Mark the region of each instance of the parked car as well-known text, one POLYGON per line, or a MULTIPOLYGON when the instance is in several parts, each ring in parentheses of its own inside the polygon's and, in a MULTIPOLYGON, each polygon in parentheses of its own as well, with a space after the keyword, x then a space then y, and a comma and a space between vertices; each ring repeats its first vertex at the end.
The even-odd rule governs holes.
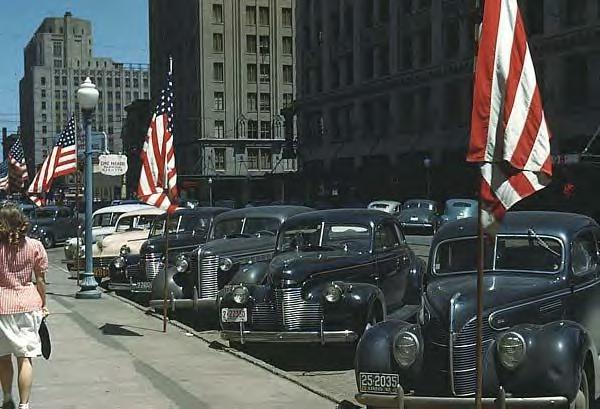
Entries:
POLYGON ((446 201, 444 214, 441 216, 440 221, 441 224, 449 221, 472 217, 477 217, 478 207, 478 203, 476 200, 468 199, 451 199, 446 201))
POLYGON ((401 209, 401 203, 396 201, 388 201, 382 200, 380 201, 375 201, 370 203, 367 207, 369 209, 379 210, 390 214, 395 215, 399 214, 401 209))
MULTIPOLYGON (((509 212, 500 227, 496 239, 485 243, 483 295, 483 393, 485 407, 494 407, 494 399, 505 395, 506 407, 554 407, 588 408, 599 393, 599 367, 597 348, 599 344, 598 317, 600 293, 599 225, 589 217, 575 214, 548 212, 509 212)), ((358 401, 371 407, 391 408, 420 406, 451 407, 472 407, 476 386, 476 366, 477 220, 470 218, 449 223, 440 228, 432 243, 422 305, 417 324, 395 319, 380 323, 366 331, 358 345, 355 362, 358 401)))
MULTIPOLYGON (((233 210, 216 217, 207 242, 192 251, 180 255, 172 260, 172 265, 167 272, 169 304, 172 309, 196 309, 201 305, 215 305, 218 291, 226 285, 235 274, 247 267, 251 268, 260 261, 270 261, 274 252, 277 232, 283 222, 294 215, 313 210, 307 207, 293 206, 263 206, 233 210)), ((153 282, 151 306, 159 306, 163 304, 164 275, 160 274, 153 282)))
POLYGON ((435 234, 439 225, 438 207, 435 201, 420 199, 412 199, 403 203, 398 219, 399 220, 405 234, 426 233, 435 234))
MULTIPOLYGON (((95 211, 92 217, 92 243, 96 243, 96 240, 110 234, 114 233, 117 222, 120 216, 128 212, 151 208, 153 207, 145 204, 124 204, 122 205, 108 206, 95 211)), ((64 248, 65 258, 65 262, 69 270, 73 269, 76 263, 77 243, 77 231, 66 240, 64 248)), ((82 227, 79 250, 79 258, 83 258, 85 249, 84 243, 85 241, 83 227, 82 227)))
MULTIPOLYGON (((163 215, 156 218, 150 230, 147 240, 142 244, 138 253, 131 252, 127 254, 120 254, 112 260, 109 269, 110 276, 109 289, 145 293, 149 293, 151 289, 151 283, 159 272, 164 268, 163 256, 166 248, 167 238, 165 227, 167 216, 163 215)), ((231 209, 204 207, 193 209, 178 209, 174 214, 169 216, 170 221, 168 231, 169 254, 173 257, 182 252, 188 251, 205 242, 211 227, 216 216, 231 209)))
POLYGON ((93 271, 97 280, 100 281, 104 278, 109 276, 109 267, 114 258, 120 256, 124 256, 128 254, 138 254, 143 243, 147 240, 151 225, 158 216, 164 214, 163 210, 152 207, 125 213, 119 217, 114 233, 98 239, 92 248, 93 252, 93 271))
POLYGON ((255 264, 239 271, 219 295, 219 307, 222 338, 237 343, 264 342, 350 343, 357 340, 368 327, 386 319, 388 312, 395 312, 404 307, 416 313, 420 298, 421 279, 425 271, 425 263, 413 254, 405 242, 399 223, 389 213, 364 209, 335 209, 301 214, 290 218, 280 228, 275 256, 271 262, 255 264))
POLYGON ((80 221, 71 209, 67 207, 57 206, 47 206, 35 210, 33 217, 30 221, 31 225, 29 233, 30 237, 40 240, 46 249, 55 247, 55 245, 64 242, 68 238, 76 234, 80 221))

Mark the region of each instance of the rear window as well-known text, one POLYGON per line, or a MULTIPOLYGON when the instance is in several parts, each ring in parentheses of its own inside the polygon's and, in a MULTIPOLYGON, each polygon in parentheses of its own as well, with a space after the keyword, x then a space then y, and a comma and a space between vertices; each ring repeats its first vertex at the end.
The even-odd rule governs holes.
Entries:
POLYGON ((370 206, 371 208, 380 209, 385 209, 389 206, 385 204, 374 204, 370 206))
POLYGON ((454 202, 453 204, 452 202, 452 207, 471 207, 473 206, 469 203, 463 202, 454 202))

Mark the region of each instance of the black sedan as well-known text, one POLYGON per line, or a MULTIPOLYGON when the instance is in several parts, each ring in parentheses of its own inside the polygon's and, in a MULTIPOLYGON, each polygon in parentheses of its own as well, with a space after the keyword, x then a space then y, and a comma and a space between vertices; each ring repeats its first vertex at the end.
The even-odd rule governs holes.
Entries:
POLYGON ((40 240, 46 249, 55 247, 56 244, 65 242, 69 238, 77 235, 77 230, 81 222, 73 210, 67 207, 59 206, 47 206, 35 210, 33 214, 30 218, 31 227, 28 233, 30 237, 40 240))
POLYGON ((440 223, 437 204, 435 201, 420 199, 411 199, 403 203, 398 218, 405 234, 435 234, 440 223))
POLYGON ((397 220, 391 215, 377 210, 353 209, 339 209, 311 212, 292 217, 282 225, 278 235, 276 255, 270 263, 256 264, 240 271, 219 295, 219 314, 223 338, 233 343, 268 342, 353 343, 369 327, 385 319, 390 311, 416 311, 411 305, 419 304, 421 283, 425 268, 424 263, 413 254, 406 244, 397 220))
MULTIPOLYGON (((600 302, 600 261, 598 247, 600 228, 596 222, 586 216, 564 213, 536 212, 516 212, 507 214, 494 241, 488 239, 485 251, 483 334, 484 348, 483 394, 485 407, 492 407, 497 398, 509 407, 559 407, 588 408, 598 395, 599 365, 596 347, 600 341, 598 313, 600 302)), ((358 390, 357 401, 372 407, 472 407, 476 386, 476 273, 477 223, 474 217, 444 224, 435 237, 432 245, 422 306, 417 324, 395 319, 380 323, 365 333, 357 348, 355 367, 358 390)))

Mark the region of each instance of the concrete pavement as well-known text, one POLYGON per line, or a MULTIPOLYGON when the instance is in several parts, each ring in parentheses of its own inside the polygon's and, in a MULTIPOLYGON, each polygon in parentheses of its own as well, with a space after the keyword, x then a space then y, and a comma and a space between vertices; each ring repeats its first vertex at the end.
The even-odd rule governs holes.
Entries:
MULTIPOLYGON (((48 296, 51 315, 48 321, 53 345, 52 358, 48 361, 37 359, 34 363, 34 384, 31 409, 80 408, 98 409, 117 408, 183 408, 187 409, 222 408, 335 408, 335 403, 314 394, 298 385, 192 337, 186 331, 169 326, 167 334, 161 333, 162 323, 154 318, 145 315, 136 308, 105 295, 99 300, 80 300, 73 298, 77 288, 59 263, 52 262, 49 274, 48 296)), ((52 260, 59 260, 61 256, 54 256, 52 260)), ((57 249, 50 252, 61 252, 57 249)))

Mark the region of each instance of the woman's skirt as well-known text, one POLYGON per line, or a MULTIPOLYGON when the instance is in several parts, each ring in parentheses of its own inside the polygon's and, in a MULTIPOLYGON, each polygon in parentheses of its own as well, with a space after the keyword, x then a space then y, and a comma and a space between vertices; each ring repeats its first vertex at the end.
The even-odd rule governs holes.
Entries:
POLYGON ((0 315, 0 356, 12 354, 18 357, 36 357, 41 356, 41 343, 39 335, 39 329, 44 315, 40 311, 0 315))

